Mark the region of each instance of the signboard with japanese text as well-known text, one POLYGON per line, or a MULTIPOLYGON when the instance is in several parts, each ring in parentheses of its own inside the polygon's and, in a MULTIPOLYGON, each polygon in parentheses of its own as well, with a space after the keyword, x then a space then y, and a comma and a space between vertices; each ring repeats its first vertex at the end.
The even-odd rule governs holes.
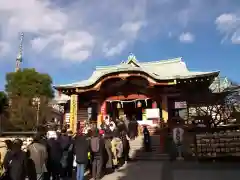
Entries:
POLYGON ((75 133, 77 129, 77 119, 78 103, 78 95, 71 95, 70 108, 70 128, 73 133, 75 133))
POLYGON ((175 109, 180 109, 187 108, 187 102, 186 101, 183 101, 179 102, 175 102, 174 105, 175 109))
POLYGON ((154 108, 150 109, 146 109, 146 117, 147 119, 151 119, 160 118, 160 109, 158 108, 154 108))

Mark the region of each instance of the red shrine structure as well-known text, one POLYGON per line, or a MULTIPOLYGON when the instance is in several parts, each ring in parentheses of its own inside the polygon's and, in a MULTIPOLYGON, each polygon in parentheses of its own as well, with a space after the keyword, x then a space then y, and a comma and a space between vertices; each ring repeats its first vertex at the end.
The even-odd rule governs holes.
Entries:
POLYGON ((218 75, 220 71, 201 72, 189 71, 186 65, 182 60, 182 58, 178 58, 166 60, 149 62, 139 62, 132 53, 128 58, 129 59, 120 64, 111 66, 96 67, 96 69, 88 80, 77 82, 71 84, 59 85, 54 86, 55 89, 61 93, 70 96, 70 101, 67 105, 65 112, 70 114, 70 120, 64 123, 69 124, 71 131, 76 132, 85 122, 90 121, 99 125, 107 115, 114 120, 115 119, 124 116, 131 120, 137 120, 141 124, 146 124, 153 128, 155 126, 170 125, 179 109, 186 108, 187 103, 182 94, 191 90, 201 90, 208 89, 210 85, 218 75))

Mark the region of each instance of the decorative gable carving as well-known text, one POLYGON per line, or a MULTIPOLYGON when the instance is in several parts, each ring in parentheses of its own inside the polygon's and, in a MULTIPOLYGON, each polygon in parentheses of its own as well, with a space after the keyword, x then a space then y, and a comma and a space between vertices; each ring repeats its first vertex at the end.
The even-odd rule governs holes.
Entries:
POLYGON ((140 67, 140 65, 139 65, 135 55, 132 53, 130 53, 129 57, 128 55, 128 59, 126 63, 127 64, 132 65, 134 67, 140 67))

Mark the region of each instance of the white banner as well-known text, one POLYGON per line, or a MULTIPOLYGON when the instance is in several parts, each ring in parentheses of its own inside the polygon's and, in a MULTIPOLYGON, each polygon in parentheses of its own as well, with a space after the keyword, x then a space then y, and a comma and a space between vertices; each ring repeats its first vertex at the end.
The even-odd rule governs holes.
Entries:
POLYGON ((146 109, 146 117, 147 119, 160 118, 160 109, 158 108, 154 108, 152 109, 146 109))
POLYGON ((175 102, 175 109, 180 109, 187 108, 187 102, 186 101, 182 101, 180 102, 175 102))

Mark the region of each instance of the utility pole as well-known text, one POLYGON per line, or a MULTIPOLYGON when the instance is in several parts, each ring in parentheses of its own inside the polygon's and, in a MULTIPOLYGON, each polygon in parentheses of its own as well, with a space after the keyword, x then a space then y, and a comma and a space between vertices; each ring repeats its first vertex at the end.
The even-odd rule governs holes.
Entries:
POLYGON ((18 53, 16 60, 16 65, 15 72, 19 71, 21 67, 22 59, 23 46, 22 48, 23 44, 24 33, 22 32, 20 36, 20 42, 19 46, 18 53))

